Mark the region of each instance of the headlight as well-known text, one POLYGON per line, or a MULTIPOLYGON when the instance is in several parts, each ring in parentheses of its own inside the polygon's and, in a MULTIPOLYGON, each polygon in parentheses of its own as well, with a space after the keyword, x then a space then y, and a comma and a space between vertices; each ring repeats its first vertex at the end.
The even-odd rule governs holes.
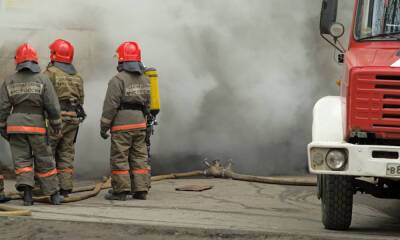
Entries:
POLYGON ((347 157, 346 153, 342 150, 332 150, 327 154, 326 159, 326 163, 330 169, 337 171, 339 170, 343 170, 347 162, 347 157))

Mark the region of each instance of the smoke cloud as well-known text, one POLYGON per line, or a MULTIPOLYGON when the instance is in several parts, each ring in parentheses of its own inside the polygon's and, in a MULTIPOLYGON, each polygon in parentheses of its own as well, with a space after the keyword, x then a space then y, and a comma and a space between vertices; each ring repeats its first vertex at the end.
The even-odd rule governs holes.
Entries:
MULTIPOLYGON (((77 148, 76 166, 78 175, 82 177, 104 175, 108 173, 109 143, 99 138, 99 122, 102 104, 108 81, 116 72, 115 48, 123 41, 136 40, 142 45, 145 65, 156 67, 159 71, 162 108, 159 118, 160 125, 152 139, 153 165, 154 172, 181 171, 199 167, 201 158, 233 159, 237 171, 262 175, 297 174, 306 173, 306 146, 311 140, 312 107, 319 98, 328 95, 337 95, 339 91, 334 81, 340 78, 340 67, 335 63, 333 50, 320 38, 318 28, 321 1, 309 0, 218 0, 168 0, 118 0, 114 1, 98 0, 22 0, 5 2, 0 1, 0 80, 14 71, 13 56, 16 46, 23 42, 29 42, 39 50, 41 64, 44 69, 48 61, 48 44, 57 38, 69 39, 76 47, 75 65, 86 81, 86 107, 89 117, 81 127, 77 148)), ((352 5, 348 1, 344 1, 340 15, 345 16, 341 20, 349 28, 352 5)), ((1 161, 10 164, 8 147, 4 142, 0 145, 1 161)))

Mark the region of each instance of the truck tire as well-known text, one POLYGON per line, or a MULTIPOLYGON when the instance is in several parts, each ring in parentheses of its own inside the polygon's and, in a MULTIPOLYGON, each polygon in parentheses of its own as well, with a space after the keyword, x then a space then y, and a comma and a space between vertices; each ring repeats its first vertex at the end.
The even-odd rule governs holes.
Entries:
POLYGON ((321 197, 322 213, 322 221, 326 229, 333 230, 346 230, 350 227, 352 219, 353 195, 353 178, 348 176, 327 175, 323 175, 321 179, 322 181, 321 197))

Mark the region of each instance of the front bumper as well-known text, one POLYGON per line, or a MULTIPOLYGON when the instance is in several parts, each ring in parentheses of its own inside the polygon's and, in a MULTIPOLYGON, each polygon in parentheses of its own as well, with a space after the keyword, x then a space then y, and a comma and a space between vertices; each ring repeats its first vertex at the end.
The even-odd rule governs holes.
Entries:
POLYGON ((347 143, 327 142, 313 142, 308 145, 308 164, 310 173, 319 174, 344 175, 366 177, 379 177, 396 178, 400 179, 400 147, 392 146, 368 145, 356 145, 347 143), (315 156, 315 152, 319 151, 322 153, 333 149, 342 149, 347 152, 348 159, 345 169, 338 171, 332 171, 326 164, 324 159, 324 164, 318 165, 313 159, 315 156), (395 169, 393 173, 393 168, 399 163, 399 169, 395 169))

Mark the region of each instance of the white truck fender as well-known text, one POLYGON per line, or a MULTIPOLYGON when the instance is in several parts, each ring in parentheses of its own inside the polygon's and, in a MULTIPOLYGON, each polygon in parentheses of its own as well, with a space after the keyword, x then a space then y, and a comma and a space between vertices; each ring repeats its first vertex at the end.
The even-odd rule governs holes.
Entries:
POLYGON ((343 129, 344 125, 342 115, 342 104, 341 97, 337 96, 328 96, 323 98, 322 98, 315 104, 313 112, 312 138, 313 142, 344 142, 344 133, 343 129))

